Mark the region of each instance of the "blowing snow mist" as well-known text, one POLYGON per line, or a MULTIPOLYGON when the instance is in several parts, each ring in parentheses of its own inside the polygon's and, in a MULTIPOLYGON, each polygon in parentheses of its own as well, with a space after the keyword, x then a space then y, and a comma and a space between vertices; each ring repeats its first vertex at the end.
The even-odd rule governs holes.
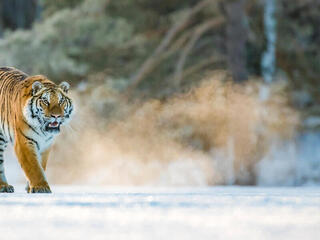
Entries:
POLYGON ((56 183, 62 183, 120 185, 195 186, 230 184, 290 185, 294 184, 296 163, 295 157, 296 153, 295 139, 299 125, 299 115, 288 105, 285 89, 286 85, 281 81, 272 85, 270 99, 261 103, 259 99, 259 84, 255 81, 242 86, 235 85, 227 81, 222 81, 224 74, 218 74, 187 93, 178 95, 164 101, 152 100, 139 104, 129 104, 123 100, 105 84, 91 89, 88 87, 80 93, 74 93, 78 103, 77 112, 70 127, 63 132, 56 144, 49 164, 49 179, 56 183), (97 109, 110 109, 103 115, 97 113, 97 109))

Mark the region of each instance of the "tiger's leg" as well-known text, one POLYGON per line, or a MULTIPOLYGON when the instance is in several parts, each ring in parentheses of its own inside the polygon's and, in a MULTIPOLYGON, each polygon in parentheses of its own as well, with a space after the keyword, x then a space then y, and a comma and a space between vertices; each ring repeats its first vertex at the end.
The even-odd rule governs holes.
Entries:
MULTIPOLYGON (((50 149, 49 149, 45 151, 41 154, 41 165, 43 170, 45 171, 46 169, 48 159, 50 151, 50 149)), ((28 193, 30 190, 30 185, 28 181, 25 189, 28 193)))
POLYGON ((3 134, 0 131, 0 193, 2 193, 6 192, 10 193, 14 192, 14 190, 13 186, 9 185, 5 176, 4 165, 4 157, 3 157, 5 149, 6 149, 7 145, 7 143, 5 139, 4 138, 3 134))
POLYGON ((27 178, 29 182, 30 186, 27 193, 51 193, 51 191, 45 176, 44 171, 38 160, 38 155, 36 149, 36 147, 33 142, 29 140, 24 138, 24 136, 18 136, 15 145, 15 151, 21 166, 22 167, 27 178))
POLYGON ((46 171, 47 162, 49 157, 50 149, 50 148, 48 149, 41 154, 41 165, 44 171, 46 171))

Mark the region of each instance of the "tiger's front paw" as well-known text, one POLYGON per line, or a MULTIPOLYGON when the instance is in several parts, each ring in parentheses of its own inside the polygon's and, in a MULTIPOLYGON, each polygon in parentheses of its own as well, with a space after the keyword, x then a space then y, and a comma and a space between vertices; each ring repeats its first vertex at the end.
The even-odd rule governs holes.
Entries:
POLYGON ((14 187, 10 185, 6 184, 1 184, 0 187, 0 193, 13 193, 14 191, 14 187))
POLYGON ((29 186, 28 190, 27 188, 28 193, 51 193, 51 192, 50 188, 48 184, 44 184, 44 185, 33 186, 29 186))

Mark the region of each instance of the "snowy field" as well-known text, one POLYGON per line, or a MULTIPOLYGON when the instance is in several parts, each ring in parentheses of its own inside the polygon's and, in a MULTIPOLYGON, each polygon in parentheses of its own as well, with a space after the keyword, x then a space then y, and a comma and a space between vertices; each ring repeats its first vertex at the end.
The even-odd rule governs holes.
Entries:
POLYGON ((202 240, 223 239, 300 239, 320 239, 320 188, 316 187, 304 188, 277 188, 231 187, 193 188, 184 189, 178 188, 159 189, 155 188, 100 188, 67 186, 69 187, 56 186, 52 187, 54 194, 48 195, 29 195, 25 193, 21 185, 14 194, 0 194, 0 240, 29 239, 53 239, 57 240, 72 239, 99 239, 103 240, 112 239, 142 239, 146 240, 167 239, 183 240, 190 239, 202 240))

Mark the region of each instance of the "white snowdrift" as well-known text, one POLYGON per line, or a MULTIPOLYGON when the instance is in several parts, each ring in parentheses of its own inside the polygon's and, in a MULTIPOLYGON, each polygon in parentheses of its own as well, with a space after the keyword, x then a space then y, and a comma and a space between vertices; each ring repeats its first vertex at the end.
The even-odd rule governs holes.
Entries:
POLYGON ((238 239, 291 239, 319 239, 320 233, 320 188, 271 188, 229 187, 195 188, 185 189, 177 188, 161 189, 131 188, 127 189, 123 188, 61 187, 52 187, 54 194, 50 195, 31 195, 25 194, 22 186, 13 194, 0 194, 0 226, 1 240, 30 239, 78 239, 103 239, 139 239, 143 240, 170 239, 178 240, 197 239, 201 240, 238 239))

